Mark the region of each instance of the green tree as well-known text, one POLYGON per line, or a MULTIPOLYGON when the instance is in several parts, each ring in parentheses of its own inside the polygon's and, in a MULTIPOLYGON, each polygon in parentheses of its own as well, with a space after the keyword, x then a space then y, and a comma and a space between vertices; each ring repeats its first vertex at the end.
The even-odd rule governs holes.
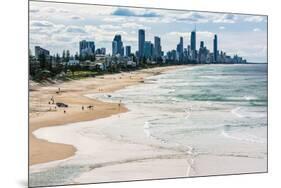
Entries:
POLYGON ((66 52, 65 62, 66 61, 67 63, 70 59, 70 53, 68 49, 66 52))
POLYGON ((40 66, 41 69, 47 69, 47 64, 46 55, 43 53, 39 55, 38 58, 38 59, 40 66))
POLYGON ((62 57, 62 61, 64 62, 66 58, 66 54, 65 50, 63 50, 62 57))
POLYGON ((77 51, 74 57, 76 59, 74 60, 79 60, 79 56, 77 51))

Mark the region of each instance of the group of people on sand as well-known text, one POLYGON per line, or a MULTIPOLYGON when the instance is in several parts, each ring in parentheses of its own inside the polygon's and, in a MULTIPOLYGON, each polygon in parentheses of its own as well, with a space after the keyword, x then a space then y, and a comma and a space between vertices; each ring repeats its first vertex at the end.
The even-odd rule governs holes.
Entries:
MULTIPOLYGON (((87 109, 92 110, 94 109, 94 105, 89 105, 88 104, 87 109)), ((85 107, 83 105, 82 107, 82 111, 84 111, 85 107)))
MULTIPOLYGON (((48 103, 49 105, 53 105, 56 104, 54 108, 55 112, 56 110, 57 112, 57 103, 55 103, 55 100, 53 95, 48 103)), ((82 105, 81 110, 84 111, 86 107, 88 110, 94 110, 95 105, 94 107, 94 105, 90 105, 86 106, 82 105)), ((121 99, 118 104, 118 108, 120 112, 121 105, 121 101, 122 103, 121 99)), ((58 90, 57 89, 56 94, 60 94, 61 90, 59 87, 58 90)), ((64 106, 64 111, 63 109, 64 114, 66 114, 66 110, 64 106)), ((50 106, 49 111, 52 111, 52 106, 50 106)), ((100 88, 99 89, 100 92, 104 90, 100 88)), ((58 107, 62 107, 60 106, 58 106, 58 107)), ((67 105, 66 106, 67 108, 67 105)))

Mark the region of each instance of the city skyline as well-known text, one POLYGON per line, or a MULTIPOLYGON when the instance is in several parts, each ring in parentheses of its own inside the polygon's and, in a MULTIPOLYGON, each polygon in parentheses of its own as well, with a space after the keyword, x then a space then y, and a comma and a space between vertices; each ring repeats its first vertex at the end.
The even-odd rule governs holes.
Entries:
POLYGON ((130 46, 132 54, 138 50, 138 29, 145 29, 145 41, 155 42, 155 35, 161 39, 161 47, 165 54, 169 51, 177 48, 181 36, 184 49, 191 43, 191 33, 196 24, 196 48, 198 51, 201 40, 209 50, 213 51, 213 41, 215 33, 219 36, 218 49, 227 52, 227 54, 232 56, 236 54, 246 59, 250 62, 266 62, 267 52, 266 30, 267 22, 266 17, 260 16, 198 12, 190 11, 179 11, 148 9, 113 7, 104 7, 101 13, 98 6, 86 6, 82 5, 47 3, 31 2, 30 15, 30 46, 32 50, 37 46, 49 49, 51 54, 62 53, 63 50, 70 50, 71 54, 79 53, 79 42, 83 40, 94 41, 96 48, 106 48, 107 55, 112 52, 112 42, 115 35, 122 35, 123 47, 130 46), (65 16, 54 18, 56 14, 62 14, 65 16), (74 13, 73 8, 80 9, 74 13))

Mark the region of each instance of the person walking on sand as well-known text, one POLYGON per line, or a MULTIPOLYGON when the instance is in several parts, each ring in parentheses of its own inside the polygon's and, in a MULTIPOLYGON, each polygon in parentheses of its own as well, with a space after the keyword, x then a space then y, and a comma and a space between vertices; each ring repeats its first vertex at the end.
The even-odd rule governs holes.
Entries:
POLYGON ((64 114, 66 114, 66 110, 64 110, 64 114))
POLYGON ((119 109, 119 112, 121 107, 121 102, 123 101, 120 100, 118 105, 119 109))
POLYGON ((52 95, 51 99, 53 105, 54 103, 54 97, 52 95))
POLYGON ((84 106, 82 106, 82 111, 84 111, 84 106))

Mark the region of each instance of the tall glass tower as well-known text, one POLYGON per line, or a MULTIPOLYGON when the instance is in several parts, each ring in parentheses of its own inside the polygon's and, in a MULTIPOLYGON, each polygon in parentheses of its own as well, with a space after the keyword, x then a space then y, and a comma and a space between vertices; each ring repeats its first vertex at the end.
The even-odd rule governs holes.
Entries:
POLYGON ((138 49, 139 47, 138 52, 140 58, 144 56, 144 50, 145 36, 145 31, 142 29, 141 28, 138 32, 138 49))
POLYGON ((218 48, 217 41, 218 43, 217 39, 217 35, 214 35, 213 46, 214 61, 215 62, 217 62, 218 50, 218 48))
POLYGON ((196 31, 195 30, 191 32, 191 50, 195 51, 196 49, 196 31))

